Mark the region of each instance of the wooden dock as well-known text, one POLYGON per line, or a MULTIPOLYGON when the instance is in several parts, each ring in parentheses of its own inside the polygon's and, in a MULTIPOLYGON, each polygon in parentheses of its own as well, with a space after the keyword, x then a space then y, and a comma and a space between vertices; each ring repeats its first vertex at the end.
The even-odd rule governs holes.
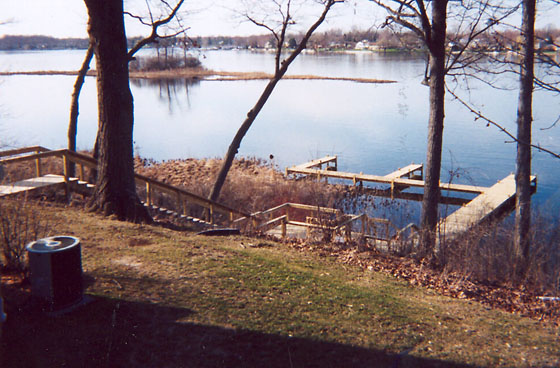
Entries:
MULTIPOLYGON (((516 191, 515 178, 513 173, 497 183, 451 214, 440 222, 440 231, 448 239, 464 233, 477 225, 485 222, 493 217, 505 212, 511 211, 515 205, 515 195, 516 191)), ((537 180, 535 176, 531 176, 531 180, 534 190, 536 190, 537 180)))
MULTIPOLYGON (((441 220, 439 224, 440 233, 447 239, 453 238, 468 231, 473 227, 510 211, 515 207, 515 194, 516 190, 514 174, 512 174, 490 187, 477 186, 451 183, 440 183, 441 192, 452 192, 467 193, 477 195, 471 200, 457 198, 457 202, 463 206, 446 218, 441 220)), ((295 166, 286 169, 286 174, 307 175, 320 179, 326 177, 352 181, 354 185, 365 182, 390 185, 390 195, 405 199, 414 199, 421 198, 422 194, 401 192, 406 189, 412 187, 424 188, 423 171, 423 164, 411 164, 386 175, 370 175, 335 171, 337 166, 337 159, 335 155, 326 157, 295 166), (322 169, 322 165, 331 163, 334 162, 334 170, 328 167, 326 171, 322 169)), ((537 187, 537 178, 532 175, 531 180, 534 194, 537 187)), ((442 197, 442 199, 455 199, 452 197, 442 197)), ((379 192, 384 196, 384 190, 379 192)))

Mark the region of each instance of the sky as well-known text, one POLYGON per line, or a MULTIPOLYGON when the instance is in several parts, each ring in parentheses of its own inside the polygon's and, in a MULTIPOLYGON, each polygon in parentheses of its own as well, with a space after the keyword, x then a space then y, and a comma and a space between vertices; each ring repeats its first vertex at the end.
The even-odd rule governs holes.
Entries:
MULTIPOLYGON (((87 37, 87 12, 83 0, 0 0, 0 22, 8 22, 0 26, 0 35, 48 35, 56 37, 76 37, 83 38, 87 37)), ((242 2, 247 0, 186 0, 182 8, 188 12, 182 15, 185 24, 190 27, 189 36, 236 35, 249 35, 267 33, 264 30, 246 22, 241 22, 240 18, 232 8, 239 9, 242 2)), ((360 29, 366 29, 372 25, 372 18, 379 17, 371 3, 360 1, 352 0, 345 4, 337 4, 322 29, 336 28, 349 29, 356 27, 360 29)), ((127 22, 127 33, 128 37, 146 35, 150 31, 129 18, 127 22)), ((129 10, 135 14, 147 14, 144 0, 125 0, 125 10, 129 10)))
MULTIPOLYGON (((8 34, 15 35, 48 35, 56 37, 70 37, 87 38, 87 13, 83 0, 0 0, 0 23, 8 22, 0 26, 0 36, 8 34)), ((267 33, 263 29, 246 22, 241 22, 239 16, 233 9, 240 9, 243 2, 257 4, 264 0, 187 0, 183 6, 186 11, 182 16, 184 23, 190 27, 188 32, 189 36, 236 35, 246 35, 267 33)), ((332 10, 327 20, 319 30, 336 29, 349 30, 353 28, 366 29, 375 24, 379 24, 385 19, 385 12, 367 0, 347 0, 346 4, 337 4, 332 10)), ((539 26, 545 26, 552 23, 560 28, 560 6, 545 9, 541 4, 539 26)), ((124 0, 125 10, 129 10, 135 14, 147 14, 144 0, 124 0)), ((127 17, 127 33, 129 37, 149 34, 149 30, 127 17)), ((301 29, 293 29, 297 31, 303 31, 306 22, 302 22, 301 29)))

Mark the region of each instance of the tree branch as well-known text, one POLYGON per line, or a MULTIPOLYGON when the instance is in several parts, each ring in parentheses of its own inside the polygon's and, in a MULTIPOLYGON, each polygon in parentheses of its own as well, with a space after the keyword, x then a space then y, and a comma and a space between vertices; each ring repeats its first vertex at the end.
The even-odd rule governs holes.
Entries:
MULTIPOLYGON (((481 119, 487 122, 487 126, 492 125, 499 129, 499 130, 505 134, 515 142, 526 145, 529 143, 525 142, 522 142, 513 134, 500 124, 482 114, 481 112, 476 110, 458 96, 446 85, 446 89, 458 102, 475 115, 475 120, 481 119)), ((560 154, 552 151, 541 146, 533 144, 529 144, 529 146, 538 150, 539 151, 547 153, 556 158, 560 160, 560 154)))
MULTIPOLYGON (((150 16, 152 20, 152 25, 151 23, 152 30, 151 35, 139 41, 129 50, 128 55, 129 60, 133 59, 135 54, 143 47, 146 45, 157 41, 158 38, 166 38, 161 36, 157 32, 159 27, 169 23, 173 18, 175 18, 180 8, 184 2, 184 0, 180 0, 175 6, 167 17, 160 20, 154 22, 152 14, 150 9, 150 16)), ((179 34, 184 33, 187 29, 182 29, 184 30, 179 31, 175 36, 179 34)), ((170 8, 169 4, 163 0, 160 0, 170 8)))

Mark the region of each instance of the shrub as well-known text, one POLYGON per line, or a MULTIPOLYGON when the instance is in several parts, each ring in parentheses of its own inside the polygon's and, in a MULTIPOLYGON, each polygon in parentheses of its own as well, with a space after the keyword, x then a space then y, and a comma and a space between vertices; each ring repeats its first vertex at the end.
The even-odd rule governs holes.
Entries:
POLYGON ((27 274, 26 253, 25 246, 30 242, 48 235, 49 226, 48 219, 43 216, 38 210, 28 205, 26 200, 13 201, 3 199, 0 203, 0 268, 5 272, 15 272, 27 274))
MULTIPOLYGON (((506 220, 506 222, 481 225, 464 234, 459 238, 451 242, 443 242, 440 246, 438 257, 439 264, 449 271, 461 273, 474 280, 490 284, 512 284, 516 277, 516 272, 513 254, 513 224, 506 220)), ((531 241, 530 256, 527 262, 528 268, 524 279, 518 282, 539 292, 560 292, 560 224, 540 218, 535 218, 531 230, 531 241)))
POLYGON ((190 56, 183 57, 175 56, 159 57, 155 56, 153 57, 146 57, 138 58, 130 63, 130 69, 137 71, 154 71, 169 70, 185 68, 197 68, 201 66, 201 62, 198 58, 190 56))

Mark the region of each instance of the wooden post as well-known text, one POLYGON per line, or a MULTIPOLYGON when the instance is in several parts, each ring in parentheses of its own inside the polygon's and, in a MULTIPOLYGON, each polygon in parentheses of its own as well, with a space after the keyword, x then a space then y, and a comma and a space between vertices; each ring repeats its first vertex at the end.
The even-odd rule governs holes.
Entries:
MULTIPOLYGON (((36 175, 37 177, 41 177, 42 176, 41 167, 41 162, 40 158, 38 158, 35 160, 36 166, 36 175)), ((40 153, 40 151, 36 151, 36 153, 40 153)))
POLYGON ((212 221, 214 221, 213 216, 214 212, 213 210, 213 206, 211 203, 209 209, 210 210, 209 213, 210 218, 209 219, 210 224, 211 224, 215 223, 212 221))
POLYGON ((147 180, 146 182, 146 202, 149 207, 153 206, 152 205, 151 187, 150 183, 147 180))
POLYGON ((281 226, 282 232, 282 238, 284 242, 286 238, 287 229, 286 220, 287 219, 283 219, 282 222, 281 226))
POLYGON ((187 216, 187 201, 188 200, 184 199, 182 201, 182 214, 185 216, 187 216))
POLYGON ((79 169, 79 179, 83 181, 84 181, 84 165, 82 164, 80 164, 79 169))
POLYGON ((182 199, 181 192, 177 191, 176 193, 177 199, 176 211, 179 215, 182 211, 181 212, 182 207, 182 199))
POLYGON ((385 235, 387 239, 391 238, 389 236, 389 228, 390 230, 389 222, 386 222, 386 227, 385 225, 386 229, 385 227, 386 232, 385 235))
POLYGON ((68 169, 68 162, 67 158, 65 154, 62 155, 63 163, 63 171, 65 186, 65 193, 67 201, 69 200, 70 192, 69 184, 68 169))
POLYGON ((345 226, 345 235, 346 241, 348 244, 351 240, 351 227, 350 223, 345 226))
POLYGON ((229 222, 232 223, 233 223, 234 217, 234 215, 232 211, 230 211, 229 214, 229 222))

